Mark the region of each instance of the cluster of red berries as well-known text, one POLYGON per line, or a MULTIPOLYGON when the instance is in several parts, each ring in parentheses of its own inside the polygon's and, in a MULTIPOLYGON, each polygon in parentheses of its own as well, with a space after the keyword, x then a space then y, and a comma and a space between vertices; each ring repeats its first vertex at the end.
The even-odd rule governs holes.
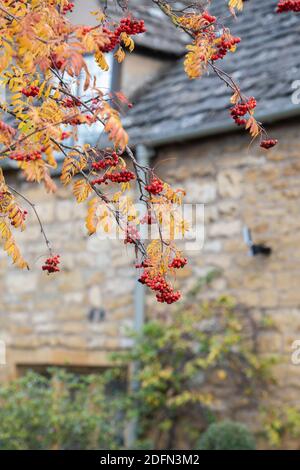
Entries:
POLYGON ((102 160, 92 163, 92 168, 97 171, 98 170, 103 170, 107 168, 108 167, 115 167, 117 166, 119 162, 119 158, 116 152, 114 152, 110 155, 112 156, 107 157, 102 160))
POLYGON ((39 94, 40 90, 39 87, 32 85, 30 85, 30 86, 21 90, 22 94, 26 96, 27 97, 35 97, 39 94))
POLYGON ((159 292, 156 296, 158 302, 163 303, 171 304, 176 302, 180 300, 181 296, 180 292, 178 291, 174 292, 174 291, 171 286, 169 286, 161 292, 159 292))
POLYGON ((9 155, 9 158, 12 160, 26 162, 40 160, 42 157, 41 151, 32 151, 31 153, 15 152, 9 155))
POLYGON ((229 50, 230 50, 239 43, 242 41, 239 37, 234 37, 232 36, 228 37, 228 35, 222 35, 222 36, 216 47, 217 47, 217 51, 215 52, 211 58, 211 60, 216 61, 224 58, 229 50))
POLYGON ((128 170, 122 170, 119 172, 106 174, 101 177, 96 179, 91 182, 91 185, 95 185, 104 183, 108 185, 109 181, 113 183, 125 183, 130 182, 130 181, 135 179, 136 177, 134 173, 128 170))
POLYGON ((123 32, 129 35, 135 35, 140 34, 146 32, 145 25, 143 20, 138 20, 128 17, 121 20, 119 25, 113 33, 108 28, 103 28, 103 30, 109 37, 110 43, 101 48, 102 52, 110 52, 114 50, 116 46, 120 43, 120 37, 123 32))
MULTIPOLYGON (((241 42, 241 38, 232 36, 231 35, 228 30, 223 29, 222 34, 216 31, 216 27, 215 25, 217 18, 211 15, 206 11, 201 14, 201 22, 198 31, 195 31, 195 35, 205 38, 209 38, 210 42, 214 44, 215 49, 214 53, 211 58, 212 61, 216 61, 225 57, 228 51, 232 51, 235 46, 241 42)), ((204 55, 200 59, 205 60, 204 55)))
POLYGON ((62 106, 66 107, 67 108, 71 108, 75 106, 80 106, 80 101, 75 98, 67 97, 62 102, 62 106))
POLYGON ((244 125, 247 123, 247 119, 241 118, 246 115, 249 111, 251 111, 255 109, 257 105, 257 103, 254 97, 250 97, 247 102, 239 104, 236 104, 230 111, 232 117, 238 126, 239 125, 244 125))
POLYGON ((109 43, 101 47, 101 51, 105 53, 109 53, 109 52, 113 51, 120 42, 120 38, 114 33, 116 32, 111 32, 109 29, 105 28, 103 28, 103 32, 106 33, 109 38, 109 43))
POLYGON ((63 7, 62 12, 64 14, 69 13, 67 12, 72 12, 74 8, 74 3, 71 3, 71 2, 67 4, 63 7))
POLYGON ((203 12, 202 17, 203 19, 207 21, 208 24, 211 24, 216 22, 216 17, 211 15, 207 12, 203 12))
POLYGON ((139 20, 128 17, 124 18, 122 18, 118 27, 115 32, 119 37, 123 32, 129 35, 135 35, 139 34, 144 33, 146 32, 145 25, 143 20, 139 20))
POLYGON ((277 139, 266 139, 261 142, 260 147, 264 148, 265 149, 269 149, 277 145, 278 141, 277 139))
POLYGON ((185 258, 174 258, 172 262, 169 264, 169 268, 173 268, 178 269, 183 268, 187 263, 187 259, 185 258))
POLYGON ((140 241, 140 236, 139 232, 136 227, 132 226, 128 226, 126 232, 126 237, 124 241, 125 244, 135 244, 139 239, 140 241))
POLYGON ((296 12, 300 12, 300 0, 280 0, 277 6, 277 10, 276 11, 277 13, 281 13, 291 11, 296 12))
POLYGON ((175 292, 171 285, 170 285, 160 273, 152 277, 151 276, 148 271, 144 271, 139 280, 139 282, 145 285, 157 293, 156 298, 158 302, 163 303, 171 304, 178 301, 182 297, 179 291, 175 292))
POLYGON ((60 261, 60 257, 59 255, 55 255, 46 259, 45 263, 42 267, 42 270, 48 272, 48 274, 61 271, 60 270, 59 265, 60 261))
POLYGON ((145 189, 150 193, 154 195, 160 194, 163 190, 164 186, 162 181, 161 180, 157 178, 153 178, 150 183, 150 184, 145 186, 145 189))

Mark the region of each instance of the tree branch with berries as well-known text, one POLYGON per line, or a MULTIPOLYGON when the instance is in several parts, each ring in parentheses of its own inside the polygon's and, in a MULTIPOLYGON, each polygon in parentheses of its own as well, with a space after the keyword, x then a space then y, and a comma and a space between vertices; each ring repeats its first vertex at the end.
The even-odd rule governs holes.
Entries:
MULTIPOLYGON (((51 175, 52 170, 58 168, 58 159, 62 157, 61 184, 71 186, 76 203, 88 202, 86 225, 88 235, 92 236, 100 229, 108 232, 116 226, 125 244, 133 246, 136 258, 136 268, 141 271, 139 280, 154 292, 158 301, 170 304, 179 300, 181 295, 175 287, 176 272, 188 263, 175 242, 179 235, 183 237, 188 229, 180 211, 175 209, 183 203, 185 192, 180 188, 174 188, 160 179, 153 169, 140 164, 129 146, 129 138, 122 125, 121 112, 133 106, 121 92, 109 93, 97 85, 97 77, 92 76, 85 59, 86 54, 93 55, 103 74, 109 70, 107 54, 113 53, 114 60, 120 63, 135 49, 134 37, 146 33, 147 25, 130 14, 130 1, 118 1, 123 17, 117 22, 108 16, 106 6, 92 13, 96 19, 96 26, 76 25, 71 23, 66 15, 73 10, 74 4, 67 0, 0 0, 0 82, 9 92, 7 102, 0 102, 0 160, 13 162, 29 182, 43 184, 48 192, 55 193, 57 186, 51 175), (79 129, 85 127, 96 126, 97 132, 105 134, 111 143, 106 149, 79 142, 79 129), (146 225, 149 229, 156 226, 158 238, 146 243, 141 237, 141 227, 146 225), (135 210, 135 189, 146 210, 142 215, 135 210), (79 97, 74 92, 83 76, 83 83, 79 97)), ((162 0, 151 0, 164 13, 176 27, 188 34, 191 39, 185 59, 184 68, 190 80, 201 78, 209 68, 233 91, 230 113, 236 124, 248 130, 253 138, 260 138, 261 147, 268 149, 276 145, 277 140, 269 138, 263 126, 255 118, 254 114, 257 104, 254 97, 245 97, 236 82, 216 64, 229 53, 233 53, 242 39, 231 35, 230 30, 203 8, 202 2, 194 2, 185 8, 177 10, 162 0)), ((27 212, 21 206, 19 200, 25 202, 33 211, 38 220, 48 253, 41 268, 49 274, 59 272, 60 258, 53 249, 43 227, 42 220, 33 203, 6 183, 4 171, 0 170, 0 240, 5 250, 19 268, 29 268, 20 251, 13 235, 14 230, 25 230, 27 212)), ((279 1, 277 12, 298 11, 299 1, 279 1)), ((242 0, 230 0, 228 5, 232 14, 243 6, 242 0)))

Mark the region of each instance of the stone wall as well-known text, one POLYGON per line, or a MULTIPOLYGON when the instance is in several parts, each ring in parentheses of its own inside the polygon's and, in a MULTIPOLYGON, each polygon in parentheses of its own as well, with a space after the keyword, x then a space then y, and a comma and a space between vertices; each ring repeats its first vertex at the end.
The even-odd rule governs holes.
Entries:
MULTIPOLYGON (((162 177, 187 190, 186 202, 205 203, 205 243, 202 252, 189 252, 190 265, 181 281, 183 290, 188 289, 197 278, 214 269, 221 270, 222 275, 215 280, 205 295, 214 297, 219 294, 231 295, 242 305, 248 308, 255 319, 271 318, 274 326, 261 334, 258 339, 260 354, 279 354, 282 362, 273 368, 278 382, 273 398, 280 408, 285 405, 294 405, 300 408, 300 366, 293 365, 291 359, 293 341, 300 339, 300 166, 299 126, 296 122, 288 122, 283 125, 276 125, 270 132, 279 139, 280 144, 270 152, 265 152, 255 144, 249 147, 249 137, 235 134, 186 144, 180 144, 161 149, 156 163, 162 177), (272 255, 268 257, 259 256, 251 257, 243 240, 242 229, 245 224, 250 228, 255 243, 264 243, 272 248, 272 255)), ((254 425, 253 411, 236 413, 236 418, 254 425)), ((159 307, 161 314, 163 307, 159 307)))
POLYGON ((41 264, 48 254, 36 219, 31 215, 28 221, 28 228, 17 237, 23 253, 31 267, 29 272, 19 271, 11 266, 10 260, 1 249, 0 254, 0 283, 1 287, 0 310, 0 339, 5 340, 7 347, 7 367, 0 367, 0 374, 5 377, 10 377, 16 374, 18 365, 56 365, 69 363, 76 366, 103 366, 109 363, 108 352, 130 346, 126 328, 132 327, 133 304, 132 296, 135 282, 135 271, 129 266, 132 262, 132 252, 117 241, 106 241, 87 236, 84 224, 84 219, 87 209, 85 205, 77 205, 69 191, 61 187, 55 197, 46 194, 43 188, 37 185, 18 184, 13 176, 10 183, 35 203, 55 252, 60 253, 62 258, 62 271, 57 275, 48 275, 41 271, 41 264))
MULTIPOLYGON (((250 148, 248 136, 237 134, 166 147, 159 150, 154 164, 161 177, 187 190, 187 202, 205 203, 205 244, 202 251, 187 253, 190 263, 180 276, 179 283, 184 291, 194 285, 196 279, 217 268, 222 272, 205 294, 212 297, 225 293, 233 296, 258 319, 271 317, 274 325, 259 336, 259 347, 261 354, 280 354, 283 360, 275 368, 278 383, 272 399, 277 406, 299 405, 300 367, 291 363, 291 346, 294 340, 300 339, 300 153, 297 123, 291 122, 273 127, 272 134, 280 140, 278 147, 267 153, 254 144, 250 148), (242 228, 246 224, 251 230, 255 243, 265 243, 273 249, 271 257, 250 257, 242 236, 242 228)), ((7 256, 0 251, 0 331, 8 346, 8 366, 0 368, 1 377, 15 376, 17 366, 71 364, 77 366, 104 366, 109 364, 108 351, 131 346, 125 329, 132 326, 134 311, 133 295, 135 282, 135 271, 132 265, 132 250, 124 248, 120 242, 109 242, 87 237, 84 226, 85 205, 76 205, 68 191, 61 188, 55 197, 47 195, 42 188, 18 182, 13 174, 10 182, 27 195, 37 206, 56 251, 62 254, 63 270, 58 276, 48 276, 39 269, 46 252, 37 223, 32 216, 27 230, 18 237, 25 256, 31 264, 31 272, 21 272, 12 267, 7 256), (91 320, 91 309, 96 309, 98 319, 91 320)), ((148 316, 154 313, 171 315, 175 306, 157 305, 150 294, 147 298, 148 316)), ((252 410, 237 410, 234 417, 255 427, 255 417, 252 410)))

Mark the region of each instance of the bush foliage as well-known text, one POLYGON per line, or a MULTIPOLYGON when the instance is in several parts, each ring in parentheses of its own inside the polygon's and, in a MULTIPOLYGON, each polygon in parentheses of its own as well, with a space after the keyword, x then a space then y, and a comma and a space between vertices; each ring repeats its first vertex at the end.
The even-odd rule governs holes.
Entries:
POLYGON ((30 372, 0 389, 0 450, 81 449, 117 448, 122 445, 122 417, 117 397, 111 397, 108 404, 105 390, 108 377, 92 375, 86 376, 81 376, 59 369, 51 369, 48 376, 43 376, 34 372, 30 372))
POLYGON ((255 446, 256 446, 254 437, 245 426, 239 423, 235 423, 230 421, 225 421, 223 422, 211 424, 203 435, 200 440, 200 450, 255 450, 255 446))

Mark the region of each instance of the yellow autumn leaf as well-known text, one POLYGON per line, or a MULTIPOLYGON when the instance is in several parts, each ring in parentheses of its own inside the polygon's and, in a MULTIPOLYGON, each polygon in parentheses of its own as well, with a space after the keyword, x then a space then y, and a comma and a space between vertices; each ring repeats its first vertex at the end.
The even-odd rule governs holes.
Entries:
POLYGON ((27 181, 34 182, 40 182, 42 181, 44 177, 45 167, 45 162, 42 160, 32 160, 34 161, 22 162, 20 164, 20 168, 23 170, 26 177, 27 181))
POLYGON ((91 193, 92 189, 89 183, 84 179, 79 179, 81 180, 76 181, 73 186, 73 193, 78 203, 84 202, 88 197, 91 193))
POLYGON ((12 225, 16 228, 21 228, 22 232, 25 228, 23 213, 16 203, 13 197, 12 199, 6 210, 7 215, 10 220, 11 225, 12 225))
POLYGON ((116 52, 115 52, 114 56, 118 62, 118 63, 122 63, 124 61, 125 57, 126 56, 123 48, 121 47, 120 46, 116 52))
POLYGON ((238 101, 240 97, 240 94, 238 90, 236 90, 232 96, 231 95, 230 102, 233 104, 237 104, 238 101))
POLYGON ((86 223, 86 227, 88 231, 88 234, 91 235, 95 233, 97 229, 96 216, 97 206, 98 200, 97 198, 93 198, 89 203, 88 214, 87 212, 86 223))
POLYGON ((257 137, 260 133, 260 130, 257 122, 253 115, 248 120, 245 127, 247 131, 248 129, 250 133, 250 134, 253 138, 257 137))
POLYGON ((97 230, 99 226, 102 227, 103 231, 107 233, 111 231, 112 225, 112 215, 106 205, 101 202, 98 198, 93 198, 89 203, 88 213, 86 219, 86 226, 89 235, 93 235, 97 230))
POLYGON ((128 48, 130 52, 133 52, 135 45, 133 39, 124 32, 122 32, 120 38, 121 40, 125 46, 126 47, 128 48))
POLYGON ((104 129, 108 136, 111 141, 114 142, 115 148, 123 151, 128 143, 129 138, 127 133, 123 128, 119 113, 114 109, 110 107, 107 102, 103 108, 102 113, 102 117, 105 123, 104 129))
POLYGON ((109 65, 108 65, 105 57, 103 53, 99 51, 95 53, 95 58, 96 62, 100 68, 104 71, 108 71, 109 69, 109 65))
POLYGON ((86 159, 82 157, 78 161, 73 155, 69 155, 69 156, 65 158, 62 168, 62 171, 60 179, 64 185, 68 185, 71 181, 74 176, 86 167, 86 159))
POLYGON ((29 269, 27 262, 23 258, 17 245, 14 239, 6 221, 2 220, 0 223, 0 240, 4 243, 3 247, 7 254, 11 257, 14 264, 21 269, 25 269, 25 268, 29 269))
POLYGON ((240 11, 243 9, 243 0, 229 0, 229 8, 234 9, 236 9, 240 11))

